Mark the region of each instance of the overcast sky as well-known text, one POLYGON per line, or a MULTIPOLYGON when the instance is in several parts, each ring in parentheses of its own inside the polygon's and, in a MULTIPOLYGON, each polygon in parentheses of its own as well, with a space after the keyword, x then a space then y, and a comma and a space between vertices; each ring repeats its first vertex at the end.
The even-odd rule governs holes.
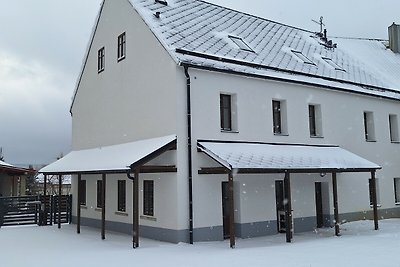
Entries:
MULTIPOLYGON (((0 0, 0 146, 3 150, 6 161, 13 164, 44 164, 53 162, 61 153, 65 154, 70 151, 71 141, 71 120, 69 112, 70 103, 94 21, 102 0, 0 0)), ((329 35, 336 36, 376 38, 387 39, 387 27, 393 22, 400 23, 400 1, 395 0, 242 0, 209 0, 211 2, 287 24, 319 32, 319 26, 311 20, 318 20, 322 15, 329 35)))

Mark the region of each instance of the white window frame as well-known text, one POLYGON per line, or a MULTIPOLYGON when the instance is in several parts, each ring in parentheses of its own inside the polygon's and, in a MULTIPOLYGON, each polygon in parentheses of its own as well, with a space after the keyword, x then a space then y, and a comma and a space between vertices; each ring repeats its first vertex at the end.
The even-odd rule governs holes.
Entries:
POLYGON ((280 99, 272 99, 271 103, 272 117, 272 128, 273 134, 279 136, 279 135, 283 136, 287 136, 288 134, 287 112, 287 104, 286 100, 280 99), (275 125, 274 113, 276 112, 274 107, 274 103, 275 101, 278 102, 280 102, 280 111, 279 109, 280 115, 280 131, 276 131, 275 128, 276 128, 275 125))
POLYGON ((398 143, 400 142, 399 133, 398 120, 398 116, 395 114, 389 114, 389 127, 390 141, 393 143, 398 143))
MULTIPOLYGON (((379 188, 380 188, 379 184, 380 179, 379 178, 375 178, 376 189, 376 193, 377 205, 379 208, 381 205, 380 196, 380 192, 379 188)), ((369 199, 370 203, 370 207, 374 206, 373 205, 371 197, 372 192, 370 191, 371 189, 370 184, 372 181, 371 177, 369 180, 369 193, 370 197, 369 199)))
POLYGON ((314 62, 307 57, 300 51, 295 50, 291 50, 291 51, 293 54, 294 55, 301 61, 306 64, 315 65, 317 65, 314 62))
POLYGON ((363 121, 364 127, 365 140, 368 142, 376 142, 375 128, 374 121, 374 113, 370 111, 364 111, 363 115, 364 117, 363 121))
POLYGON ((400 179, 399 177, 395 177, 394 180, 394 193, 395 203, 396 205, 400 205, 400 179))
POLYGON ((229 39, 234 43, 242 50, 250 52, 254 52, 248 44, 241 38, 236 36, 228 35, 229 39))
POLYGON ((308 106, 309 124, 309 129, 310 137, 323 137, 322 124, 322 116, 321 105, 319 104, 311 104, 311 102, 308 106), (315 107, 314 108, 314 118, 315 130, 315 134, 312 133, 311 130, 310 108, 310 107, 311 106, 315 107))
MULTIPOLYGON (((238 132, 238 120, 237 101, 237 94, 228 92, 220 92, 219 97, 221 97, 221 95, 229 95, 231 100, 230 106, 231 108, 231 115, 230 113, 231 121, 231 129, 223 129, 221 124, 220 122, 220 126, 221 132, 225 132, 236 133, 238 132)), ((220 110, 220 120, 221 118, 221 102, 219 106, 220 110)))

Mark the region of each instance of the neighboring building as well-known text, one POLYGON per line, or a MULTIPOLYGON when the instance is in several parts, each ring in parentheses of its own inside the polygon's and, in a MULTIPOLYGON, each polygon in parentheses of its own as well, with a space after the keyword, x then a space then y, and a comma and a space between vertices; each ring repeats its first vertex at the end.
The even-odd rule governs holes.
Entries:
POLYGON ((20 168, 4 162, 5 161, 0 161, 0 196, 20 196, 26 194, 26 176, 33 171, 32 169, 20 168))
POLYGON ((72 190, 75 202, 79 198, 80 205, 74 204, 74 220, 82 224, 130 233, 138 221, 141 236, 173 242, 220 240, 234 235, 244 238, 285 232, 293 218, 294 232, 310 231, 318 227, 334 225, 336 196, 341 220, 356 220, 375 217, 378 203, 380 218, 399 217, 400 189, 400 138, 398 124, 400 113, 400 56, 386 47, 388 41, 364 39, 329 39, 323 34, 300 29, 197 0, 107 0, 102 3, 71 105, 73 151, 58 161, 40 170, 46 175, 72 174, 72 190), (138 189, 132 186, 126 172, 139 178, 138 189))

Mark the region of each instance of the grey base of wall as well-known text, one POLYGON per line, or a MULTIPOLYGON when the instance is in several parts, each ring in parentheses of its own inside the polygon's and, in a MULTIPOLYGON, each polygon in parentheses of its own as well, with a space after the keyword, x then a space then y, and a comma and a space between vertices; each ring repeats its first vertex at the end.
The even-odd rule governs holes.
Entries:
MULTIPOLYGON (((278 234, 277 223, 276 219, 270 221, 235 224, 235 233, 237 238, 249 238, 278 234)), ((176 230, 145 226, 140 225, 140 236, 151 239, 174 243, 184 242, 189 243, 189 230, 176 230)), ((193 232, 193 236, 194 242, 213 241, 220 241, 224 240, 223 233, 223 226, 211 226, 213 227, 195 228, 193 232)), ((301 218, 295 218, 293 223, 295 233, 313 231, 316 227, 316 217, 303 217, 301 218)), ((339 217, 341 223, 360 220, 373 220, 373 214, 372 209, 367 211, 351 213, 340 214, 339 217)), ((106 221, 106 230, 124 233, 132 235, 132 224, 123 223, 111 221, 106 221)), ((394 218, 400 218, 400 207, 389 209, 379 210, 379 219, 394 218)), ((81 225, 90 227, 101 228, 101 220, 81 217, 81 225)), ((323 217, 325 227, 333 227, 334 223, 334 215, 327 215, 323 217)), ((72 222, 76 224, 76 218, 74 215, 72 222)))

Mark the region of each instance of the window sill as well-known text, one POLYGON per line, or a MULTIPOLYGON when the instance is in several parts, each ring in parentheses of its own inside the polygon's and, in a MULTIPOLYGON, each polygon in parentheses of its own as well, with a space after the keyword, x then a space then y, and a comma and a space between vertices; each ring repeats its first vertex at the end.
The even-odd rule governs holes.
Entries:
POLYGON ((289 136, 289 134, 285 133, 274 133, 274 136, 289 136))
MULTIPOLYGON (((396 144, 400 144, 400 141, 391 141, 391 143, 396 144)), ((399 202, 399 204, 400 204, 400 203, 399 202)))
POLYGON ((396 207, 397 206, 400 206, 400 202, 395 202, 396 207))
POLYGON ((324 136, 320 135, 310 135, 310 138, 324 138, 324 136))
POLYGON ((87 209, 87 206, 85 205, 80 205, 80 208, 83 209, 87 209))
POLYGON ((102 73, 104 70, 104 68, 100 70, 98 70, 98 74, 102 73))
POLYGON ((157 218, 152 216, 142 215, 141 214, 140 219, 142 219, 156 222, 157 220, 157 218))
POLYGON ((120 211, 116 211, 115 213, 114 211, 115 215, 125 216, 129 216, 129 214, 125 212, 120 211))
POLYGON ((364 140, 367 142, 371 142, 374 143, 378 141, 374 140, 364 140))
POLYGON ((221 129, 221 132, 224 133, 239 133, 239 131, 231 130, 225 130, 221 129))
POLYGON ((102 212, 102 208, 97 207, 96 206, 95 211, 102 212))
POLYGON ((117 62, 119 62, 125 59, 127 57, 125 55, 117 59, 117 62))
MULTIPOLYGON (((377 207, 381 207, 381 204, 377 204, 377 207)), ((370 208, 373 208, 373 205, 370 205, 370 208)), ((400 203, 399 204, 400 206, 400 203)))

